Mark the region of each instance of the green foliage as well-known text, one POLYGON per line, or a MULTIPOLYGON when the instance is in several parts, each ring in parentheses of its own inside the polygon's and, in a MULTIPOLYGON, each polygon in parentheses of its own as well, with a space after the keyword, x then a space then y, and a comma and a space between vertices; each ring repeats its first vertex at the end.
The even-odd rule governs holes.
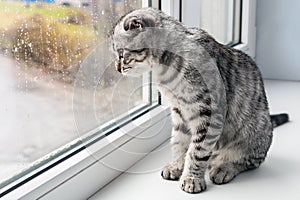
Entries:
POLYGON ((15 56, 18 60, 22 59, 26 62, 30 61, 34 61, 40 66, 57 70, 63 70, 68 68, 73 65, 76 61, 82 57, 82 53, 80 47, 78 46, 79 42, 76 38, 69 37, 61 32, 55 22, 47 22, 42 15, 36 14, 25 22, 17 29, 17 33, 14 42, 13 51, 15 56))
POLYGON ((26 67, 35 66, 48 70, 66 73, 73 77, 77 71, 80 62, 95 45, 99 39, 91 23, 90 16, 83 11, 76 8, 64 7, 49 4, 39 7, 33 4, 27 9, 23 3, 15 2, 0 2, 0 17, 4 19, 0 25, 0 49, 12 52, 15 58, 22 63, 27 63, 26 67))

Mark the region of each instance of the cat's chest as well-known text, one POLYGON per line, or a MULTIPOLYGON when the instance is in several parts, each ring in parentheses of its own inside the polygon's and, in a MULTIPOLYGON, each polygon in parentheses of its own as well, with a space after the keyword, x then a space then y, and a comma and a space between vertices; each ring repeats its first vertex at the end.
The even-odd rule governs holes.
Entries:
POLYGON ((188 84, 181 83, 177 85, 172 87, 173 86, 167 85, 160 85, 159 84, 158 89, 162 94, 162 95, 170 104, 170 106, 175 107, 181 107, 188 110, 192 107, 192 104, 193 104, 197 105, 198 103, 197 102, 191 103, 188 103, 194 101, 193 99, 199 92, 199 88, 195 86, 188 85, 188 84))
POLYGON ((166 84, 159 84, 158 89, 163 95, 170 103, 178 103, 178 101, 185 99, 189 99, 190 95, 191 97, 193 92, 193 87, 192 87, 188 85, 183 82, 180 82, 180 83, 176 85, 166 84))

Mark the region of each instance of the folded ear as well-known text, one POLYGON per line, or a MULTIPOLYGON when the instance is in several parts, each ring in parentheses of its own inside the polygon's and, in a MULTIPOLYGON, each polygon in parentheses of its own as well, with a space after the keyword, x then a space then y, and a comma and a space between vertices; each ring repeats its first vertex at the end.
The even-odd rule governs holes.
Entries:
POLYGON ((123 26, 125 31, 137 29, 140 30, 144 29, 146 27, 153 27, 155 26, 155 22, 154 19, 144 16, 136 17, 138 16, 132 16, 134 17, 130 17, 126 19, 125 18, 124 24, 123 26))

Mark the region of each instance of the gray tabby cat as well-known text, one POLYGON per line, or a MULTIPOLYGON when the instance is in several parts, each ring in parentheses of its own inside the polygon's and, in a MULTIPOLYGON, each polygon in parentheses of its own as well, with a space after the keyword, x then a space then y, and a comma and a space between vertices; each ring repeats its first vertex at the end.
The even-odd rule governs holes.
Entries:
POLYGON ((171 140, 173 161, 163 169, 161 174, 164 179, 171 180, 179 180, 181 189, 189 193, 198 193, 207 189, 204 177, 205 172, 208 168, 210 179, 216 184, 228 183, 241 172, 259 167, 265 159, 271 143, 273 126, 277 126, 288 121, 288 116, 284 114, 270 117, 263 82, 259 71, 253 60, 242 52, 218 43, 208 34, 200 29, 186 27, 178 21, 156 9, 150 8, 145 8, 129 12, 119 20, 113 30, 111 37, 113 50, 118 58, 116 62, 116 69, 125 75, 131 71, 145 71, 151 69, 156 77, 159 89, 165 98, 170 102, 173 127, 171 140), (224 89, 224 102, 220 95, 224 89))

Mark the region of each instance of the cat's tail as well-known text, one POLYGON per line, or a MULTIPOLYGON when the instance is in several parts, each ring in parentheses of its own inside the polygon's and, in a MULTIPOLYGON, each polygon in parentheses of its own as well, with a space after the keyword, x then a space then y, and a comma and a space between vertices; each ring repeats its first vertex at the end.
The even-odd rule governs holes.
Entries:
POLYGON ((271 120, 273 127, 274 128, 279 126, 283 124, 288 122, 289 121, 289 117, 288 114, 284 113, 281 114, 271 115, 271 120))

